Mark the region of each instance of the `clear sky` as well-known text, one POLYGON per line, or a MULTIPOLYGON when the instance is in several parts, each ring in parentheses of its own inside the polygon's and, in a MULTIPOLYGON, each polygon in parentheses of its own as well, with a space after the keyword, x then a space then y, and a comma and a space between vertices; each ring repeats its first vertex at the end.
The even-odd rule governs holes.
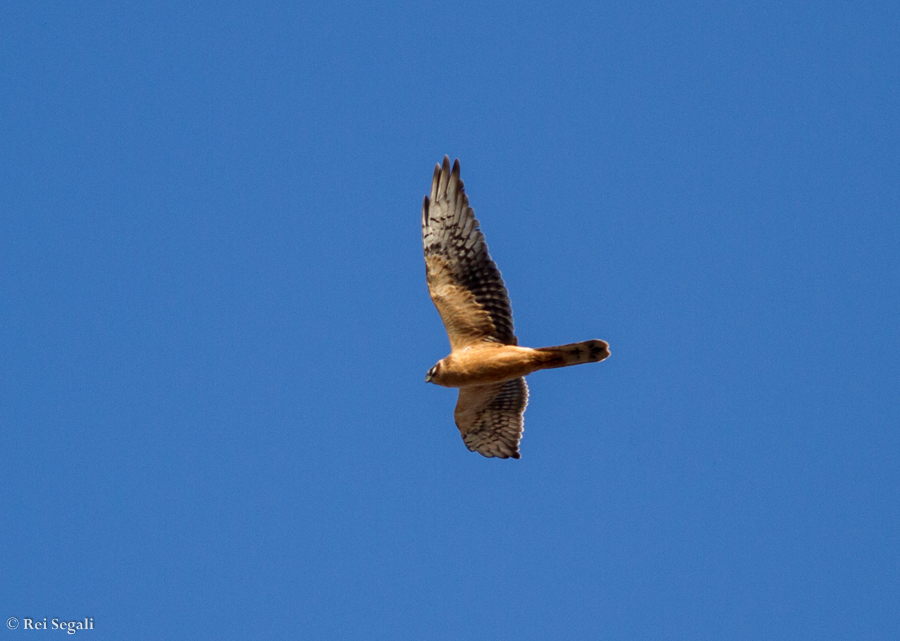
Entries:
MULTIPOLYGON (((898 639, 900 634, 900 10, 898 2, 378 3, 28 2, 0 4, 0 619, 94 620, 86 639, 898 639), (604 363, 533 374, 520 461, 488 459, 467 451, 453 422, 456 392, 424 383, 425 373, 450 347, 425 285, 420 230, 421 201, 443 154, 460 159, 467 191, 511 294, 519 341, 535 347, 601 337, 613 353, 604 363)), ((2 638, 38 638, 21 627, 2 638)))

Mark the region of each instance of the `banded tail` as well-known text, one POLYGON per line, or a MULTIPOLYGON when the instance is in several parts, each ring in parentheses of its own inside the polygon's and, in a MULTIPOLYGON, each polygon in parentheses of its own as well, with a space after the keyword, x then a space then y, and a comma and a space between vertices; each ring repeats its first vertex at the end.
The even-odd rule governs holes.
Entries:
POLYGON ((542 363, 541 369, 557 368, 586 363, 599 362, 610 356, 607 342, 595 339, 576 343, 558 346, 539 348, 534 351, 539 352, 542 363))

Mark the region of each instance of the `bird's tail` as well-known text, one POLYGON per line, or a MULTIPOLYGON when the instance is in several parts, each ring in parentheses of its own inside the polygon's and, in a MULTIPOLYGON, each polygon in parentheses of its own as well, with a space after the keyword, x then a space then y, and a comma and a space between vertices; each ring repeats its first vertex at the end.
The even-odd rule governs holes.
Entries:
POLYGON ((541 369, 545 369, 563 367, 585 363, 599 362, 610 356, 608 345, 605 341, 595 339, 576 343, 558 346, 539 348, 535 350, 539 355, 542 366, 541 369))

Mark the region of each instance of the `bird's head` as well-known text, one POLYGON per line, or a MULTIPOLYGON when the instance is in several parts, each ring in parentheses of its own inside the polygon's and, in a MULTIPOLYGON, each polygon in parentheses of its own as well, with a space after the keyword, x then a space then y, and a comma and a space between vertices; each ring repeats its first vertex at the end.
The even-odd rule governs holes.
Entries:
POLYGON ((439 362, 433 366, 427 373, 425 379, 426 383, 430 382, 434 383, 434 378, 438 373, 440 369, 441 363, 439 362))

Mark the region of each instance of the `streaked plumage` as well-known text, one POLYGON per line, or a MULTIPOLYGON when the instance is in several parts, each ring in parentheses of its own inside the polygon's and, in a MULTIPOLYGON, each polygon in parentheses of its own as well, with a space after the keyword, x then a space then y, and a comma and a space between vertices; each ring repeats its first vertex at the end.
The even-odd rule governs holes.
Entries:
POLYGON ((528 388, 523 377, 538 370, 604 360, 610 354, 604 341, 594 340, 568 345, 535 349, 517 346, 508 294, 498 268, 489 255, 486 243, 465 193, 458 159, 450 169, 449 158, 445 156, 442 165, 436 165, 430 195, 424 198, 422 217, 423 242, 429 293, 445 325, 451 343, 451 353, 429 371, 425 381, 460 389, 454 418, 467 447, 487 457, 520 458, 519 443, 523 429, 523 414, 528 401, 528 388))

